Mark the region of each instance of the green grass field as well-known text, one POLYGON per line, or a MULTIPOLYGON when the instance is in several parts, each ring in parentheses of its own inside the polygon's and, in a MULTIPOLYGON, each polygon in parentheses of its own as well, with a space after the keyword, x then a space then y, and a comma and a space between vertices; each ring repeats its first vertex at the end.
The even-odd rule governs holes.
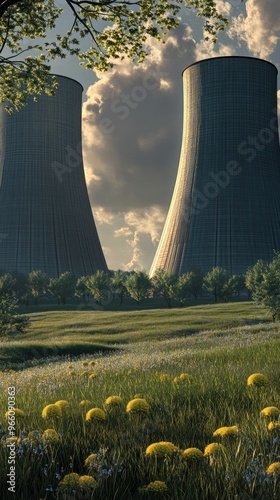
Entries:
POLYGON ((55 311, 31 313, 31 330, 22 337, 7 340, 0 345, 2 367, 15 368, 1 372, 1 423, 0 472, 1 498, 64 500, 82 499, 113 500, 169 499, 176 500, 278 500, 280 491, 280 443, 279 416, 261 416, 260 411, 267 407, 280 408, 280 362, 279 323, 271 323, 264 309, 250 302, 202 306, 180 309, 143 310, 130 312, 98 311, 55 311), (7 491, 7 474, 9 467, 8 424, 4 416, 8 402, 8 387, 16 387, 16 408, 23 410, 24 417, 16 416, 16 495, 7 491), (69 405, 55 416, 43 418, 42 411, 46 406, 65 399, 69 405), (149 446, 159 442, 171 443, 176 447, 173 453, 169 444, 166 452, 151 456, 145 452, 149 446), (267 386, 247 386, 248 376, 260 372, 270 380, 267 386), (143 411, 126 412, 127 404, 136 397, 147 401, 139 404, 143 411), (234 426, 234 435, 222 437, 213 435, 214 430, 225 426, 234 426), (213 442, 224 445, 214 454, 204 453, 205 447, 213 442), (192 459, 183 453, 188 447, 201 450, 200 458, 192 459), (96 412, 100 419, 85 420, 89 408, 98 408, 105 413, 96 412), (121 397, 120 404, 113 406, 104 403, 109 396, 121 397), (276 472, 269 475, 267 468, 272 464, 276 472), (269 430, 267 425, 273 421, 275 429, 269 430), (79 405, 83 399, 88 401, 86 406, 79 405), (43 432, 50 428, 48 439, 43 432))

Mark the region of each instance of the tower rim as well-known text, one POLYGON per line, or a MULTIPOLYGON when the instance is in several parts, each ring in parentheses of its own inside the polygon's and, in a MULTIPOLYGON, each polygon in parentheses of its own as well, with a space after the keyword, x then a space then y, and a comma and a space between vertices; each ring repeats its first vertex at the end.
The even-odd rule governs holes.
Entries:
POLYGON ((265 59, 249 56, 237 56, 233 55, 235 56, 220 56, 207 58, 196 61, 185 67, 182 72, 182 76, 186 70, 195 65, 210 61, 210 60, 227 59, 247 59, 259 61, 269 64, 274 67, 275 70, 278 75, 278 70, 276 66, 271 62, 265 59))
POLYGON ((71 77, 70 77, 56 73, 50 73, 50 76, 53 76, 61 78, 66 78, 64 79, 70 80, 76 83, 82 88, 82 93, 84 90, 84 88, 82 84, 77 80, 71 77))

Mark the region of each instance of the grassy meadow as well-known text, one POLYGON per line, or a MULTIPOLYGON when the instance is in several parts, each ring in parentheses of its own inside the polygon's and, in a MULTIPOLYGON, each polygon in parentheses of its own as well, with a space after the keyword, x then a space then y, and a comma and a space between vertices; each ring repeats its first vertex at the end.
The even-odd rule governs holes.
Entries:
POLYGON ((280 462, 280 433, 277 410, 280 406, 280 368, 279 323, 271 323, 264 309, 251 302, 230 304, 204 305, 181 309, 142 310, 133 312, 97 311, 53 311, 31 313, 31 329, 22 337, 11 338, 0 344, 1 368, 0 384, 1 418, 0 472, 1 498, 60 500, 87 499, 108 500, 157 499, 188 500, 277 500, 280 493, 280 474, 267 472, 269 465, 280 462), (16 407, 23 411, 25 415, 16 414, 16 435, 14 439, 16 454, 16 495, 7 491, 7 477, 9 452, 8 427, 6 418, 8 387, 16 388, 16 407), (269 383, 262 386, 247 385, 248 376, 255 373, 265 374, 269 383), (232 428, 224 437, 212 433, 224 426, 232 428), (276 409, 266 411, 272 415, 259 415, 267 407, 276 409))

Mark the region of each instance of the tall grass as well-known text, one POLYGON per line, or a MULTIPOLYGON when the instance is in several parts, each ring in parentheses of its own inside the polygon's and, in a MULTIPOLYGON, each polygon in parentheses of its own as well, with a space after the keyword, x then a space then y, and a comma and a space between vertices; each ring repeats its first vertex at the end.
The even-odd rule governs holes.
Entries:
MULTIPOLYGON (((110 355, 84 356, 80 359, 48 360, 41 366, 35 366, 1 374, 1 408, 5 411, 7 404, 7 387, 16 386, 16 406, 25 412, 25 418, 17 420, 17 436, 22 439, 17 444, 16 499, 69 499, 78 498, 104 500, 123 500, 159 498, 178 500, 228 500, 239 499, 270 500, 279 498, 279 479, 265 472, 271 463, 280 461, 280 431, 269 431, 267 425, 270 419, 260 416, 260 411, 267 406, 280 406, 280 358, 278 326, 266 324, 206 331, 183 337, 169 336, 123 345, 122 350, 110 355), (62 493, 59 489, 60 480, 72 471, 80 475, 90 474, 97 480, 93 490, 62 493), (217 457, 204 457, 193 462, 185 460, 181 451, 194 446, 202 451, 211 442, 223 443, 225 451, 217 457), (149 457, 145 452, 149 445, 161 441, 171 442, 181 450, 169 457, 149 457), (69 401, 69 406, 62 418, 44 421, 41 414, 44 407, 61 399, 69 401), (99 407, 106 412, 106 421, 85 422, 85 410, 78 404, 85 399, 91 401, 88 408, 99 407), (150 408, 149 412, 128 414, 125 406, 135 395, 145 398, 150 408), (256 372, 264 373, 270 379, 267 387, 248 387, 246 383, 248 376, 256 372), (238 426, 238 435, 223 438, 213 437, 213 433, 219 426, 238 426), (59 434, 59 443, 47 444, 42 439, 42 432, 48 428, 54 428, 59 434), (144 487, 156 480, 165 481, 168 491, 160 493, 149 492, 144 487), (110 411, 105 404, 106 397, 120 395, 123 404, 110 411), (84 461, 92 452, 97 454, 91 469, 86 468, 84 461), (33 429, 38 431, 39 439, 23 441, 33 429), (173 381, 182 373, 190 373, 191 379, 173 381), (88 378, 92 371, 96 376, 88 378)), ((6 481, 8 450, 6 446, 7 422, 1 414, 2 441, 0 452, 0 478, 2 497, 8 498, 6 481)))

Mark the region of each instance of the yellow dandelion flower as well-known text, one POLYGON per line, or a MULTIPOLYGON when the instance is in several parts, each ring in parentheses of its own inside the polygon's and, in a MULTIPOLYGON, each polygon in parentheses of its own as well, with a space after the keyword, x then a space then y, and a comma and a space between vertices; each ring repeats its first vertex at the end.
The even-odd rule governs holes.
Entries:
POLYGON ((270 464, 266 471, 267 474, 271 474, 280 475, 280 462, 275 462, 271 464, 270 464))
POLYGON ((97 454, 95 453, 93 454, 91 454, 86 458, 84 463, 86 467, 90 468, 94 466, 96 464, 97 458, 97 454))
POLYGON ((191 378, 191 375, 187 373, 183 373, 180 375, 175 377, 173 380, 174 383, 179 383, 188 381, 189 382, 191 378))
POLYGON ((273 421, 269 423, 268 426, 268 430, 280 430, 280 421, 273 421))
POLYGON ((80 478, 78 474, 76 473, 72 473, 65 475, 65 476, 58 484, 58 489, 64 491, 79 491, 80 489, 80 478))
POLYGON ((97 375, 96 373, 90 373, 88 378, 90 379, 90 380, 95 378, 97 375))
POLYGON ((82 400, 79 404, 79 405, 84 407, 89 406, 92 404, 91 401, 87 400, 82 400))
POLYGON ((145 490, 155 492, 164 492, 168 491, 168 488, 165 482, 157 480, 150 483, 149 484, 145 489, 145 490))
POLYGON ((53 444, 58 442, 59 441, 59 437, 57 433, 54 429, 48 429, 44 431, 42 436, 43 440, 49 443, 53 444))
POLYGON ((271 406, 272 407, 267 407, 263 409, 260 413, 263 416, 274 417, 278 417, 280 413, 280 411, 277 407, 271 406))
POLYGON ((161 374, 159 377, 160 381, 162 382, 170 380, 170 378, 171 378, 169 374, 161 374))
POLYGON ((267 386, 269 384, 269 380, 268 379, 264 374, 259 373, 255 373, 251 375, 250 375, 247 380, 247 384, 248 386, 253 385, 259 387, 263 386, 267 386))
POLYGON ((14 419, 20 418, 24 418, 25 416, 25 412, 22 410, 18 408, 14 408, 13 410, 9 410, 5 413, 5 417, 7 420, 9 416, 13 416, 16 418, 14 419))
POLYGON ((18 444, 18 440, 19 438, 15 436, 9 438, 6 438, 5 444, 6 442, 6 444, 9 443, 13 443, 18 444))
POLYGON ((96 480, 91 476, 87 475, 82 475, 84 476, 80 476, 79 480, 80 486, 82 490, 89 490, 93 488, 96 484, 96 480))
POLYGON ((98 408, 93 408, 89 410, 86 415, 86 421, 97 420, 97 421, 101 421, 106 420, 106 415, 104 411, 102 409, 98 408))
POLYGON ((238 434, 238 428, 235 424, 235 426, 231 426, 227 427, 226 426, 219 428, 215 431, 213 432, 213 436, 218 436, 222 437, 229 436, 235 435, 234 436, 238 434))
POLYGON ((35 441, 40 438, 39 437, 40 434, 38 430, 32 430, 34 431, 30 431, 28 435, 28 439, 32 441, 35 441))
POLYGON ((84 366, 88 366, 89 365, 88 361, 83 361, 82 364, 84 366))
POLYGON ((223 445, 215 442, 213 443, 211 443, 205 447, 204 452, 204 454, 205 456, 218 455, 225 451, 225 449, 223 445))
POLYGON ((62 411, 63 413, 63 411, 68 409, 69 408, 69 404, 68 401, 64 400, 59 400, 54 404, 58 406, 59 406, 62 411))
POLYGON ((58 405, 54 404, 49 404, 44 408, 42 412, 42 416, 44 419, 51 418, 61 418, 62 416, 62 411, 60 407, 58 405))
POLYGON ((164 457, 171 454, 179 452, 179 448, 174 445, 173 443, 169 442, 158 442, 152 444, 147 447, 146 451, 146 455, 149 456, 155 456, 164 457))
POLYGON ((188 460, 194 460, 203 458, 204 456, 203 452, 197 448, 193 447, 192 448, 188 448, 183 451, 183 457, 188 460))
POLYGON ((122 399, 118 396, 111 396, 107 398, 105 402, 105 405, 110 406, 118 406, 122 404, 122 399))
POLYGON ((149 406, 146 400, 141 398, 136 398, 128 402, 126 408, 126 412, 129 413, 137 412, 138 413, 148 413, 149 411, 149 406))

